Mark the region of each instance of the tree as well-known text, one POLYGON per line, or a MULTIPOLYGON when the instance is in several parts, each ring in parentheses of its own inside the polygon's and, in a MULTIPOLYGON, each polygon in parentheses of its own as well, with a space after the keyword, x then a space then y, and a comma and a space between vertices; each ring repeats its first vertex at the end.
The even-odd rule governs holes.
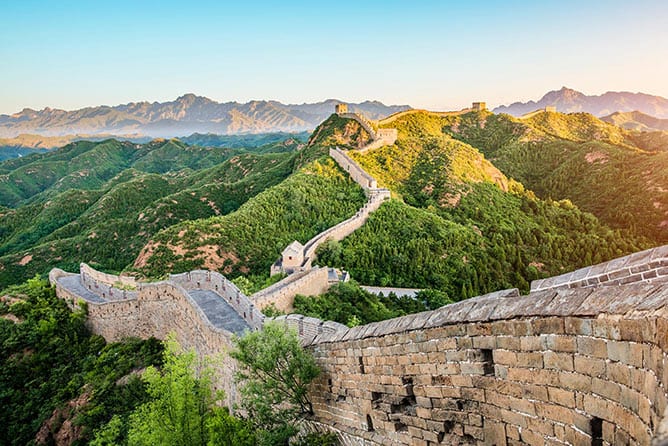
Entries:
POLYGON ((215 400, 220 398, 221 394, 215 395, 211 389, 211 369, 196 363, 195 351, 182 352, 174 338, 170 336, 165 342, 164 363, 162 372, 153 367, 148 367, 141 378, 147 383, 147 390, 152 400, 139 407, 130 417, 129 445, 141 445, 206 446, 208 441, 207 422, 212 416, 212 410, 215 400), (201 370, 198 375, 196 370, 201 370))
POLYGON ((288 440, 297 432, 296 422, 313 414, 312 406, 307 395, 308 384, 320 373, 313 357, 302 348, 296 333, 284 325, 276 322, 264 324, 262 331, 250 332, 240 338, 235 338, 236 349, 229 354, 239 362, 240 370, 237 374, 237 381, 241 383, 242 404, 258 429, 261 444, 273 445, 288 444, 288 440))

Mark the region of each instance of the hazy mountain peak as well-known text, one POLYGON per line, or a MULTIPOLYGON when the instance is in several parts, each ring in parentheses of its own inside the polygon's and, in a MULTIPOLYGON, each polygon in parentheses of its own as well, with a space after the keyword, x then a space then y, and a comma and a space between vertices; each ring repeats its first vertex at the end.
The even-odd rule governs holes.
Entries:
MULTIPOLYGON (((177 137, 198 132, 220 134, 310 131, 335 111, 333 103, 341 102, 333 99, 323 102, 308 104, 284 104, 277 101, 255 100, 242 104, 235 102, 220 103, 203 96, 187 93, 172 101, 164 102, 135 102, 111 107, 107 106, 88 107, 73 111, 53 110, 49 108, 39 111, 27 109, 11 116, 3 115, 0 121, 0 137, 15 137, 22 132, 47 136, 59 136, 71 134, 107 134, 111 135, 138 134, 154 137, 177 137)), ((408 108, 409 106, 388 106, 376 101, 368 101, 358 104, 350 103, 351 110, 363 113, 372 119, 377 119, 408 108)))
POLYGON ((576 90, 564 86, 560 89, 548 92, 539 101, 517 102, 507 106, 500 106, 493 110, 496 113, 505 113, 516 116, 520 116, 526 113, 549 106, 555 106, 559 112, 569 113, 574 112, 587 112, 599 117, 609 115, 618 111, 624 112, 636 110, 649 115, 661 118, 668 118, 668 99, 643 93, 619 92, 607 92, 601 95, 586 95, 576 90))

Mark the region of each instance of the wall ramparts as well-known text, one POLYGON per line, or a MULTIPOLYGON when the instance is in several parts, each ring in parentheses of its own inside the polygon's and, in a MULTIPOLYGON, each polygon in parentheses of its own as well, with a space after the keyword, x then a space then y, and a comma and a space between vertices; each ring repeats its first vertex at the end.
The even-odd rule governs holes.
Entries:
POLYGON ((80 269, 81 282, 83 286, 91 292, 99 296, 103 299, 114 300, 122 300, 136 298, 138 294, 136 283, 132 289, 120 289, 113 285, 123 284, 120 280, 116 280, 120 276, 114 276, 97 271, 82 262, 80 269))
POLYGON ((537 291, 550 289, 608 286, 615 286, 638 282, 657 282, 661 281, 668 282, 668 245, 666 245, 636 253, 610 261, 584 268, 558 276, 532 281, 531 286, 531 291, 537 291))
POLYGON ((525 114, 519 117, 519 119, 528 119, 537 115, 548 112, 557 112, 556 107, 552 106, 547 106, 547 107, 532 111, 525 114))
POLYGON ((423 109, 413 109, 401 111, 393 114, 385 118, 378 121, 378 125, 387 125, 404 116, 420 113, 426 113, 443 117, 450 116, 455 116, 468 113, 475 110, 472 108, 467 108, 457 111, 449 111, 445 112, 431 111, 423 109))
POLYGON ((290 315, 279 316, 275 318, 267 319, 282 323, 295 330, 303 344, 310 344, 317 336, 325 334, 330 335, 347 331, 348 327, 342 324, 331 321, 324 321, 317 318, 309 317, 298 314, 288 314, 290 315))
POLYGON ((108 274, 94 269, 85 263, 80 263, 80 269, 82 276, 85 275, 100 284, 105 284, 111 286, 116 286, 120 284, 125 287, 136 287, 137 283, 135 278, 130 276, 116 275, 108 274))
POLYGON ((217 272, 213 271, 196 270, 193 271, 169 276, 169 281, 182 287, 186 290, 206 290, 213 291, 224 298, 225 300, 246 323, 253 329, 260 329, 263 323, 264 316, 251 299, 244 294, 236 285, 217 272))
POLYGON ((174 333, 179 344, 186 349, 193 349, 201 356, 219 355, 223 356, 216 363, 218 377, 216 388, 225 391, 227 405, 237 402, 237 393, 233 378, 236 365, 227 355, 221 355, 232 347, 231 333, 214 326, 185 289, 176 283, 164 282, 141 284, 140 289, 129 298, 99 302, 90 301, 77 294, 76 290, 62 286, 58 279, 74 275, 55 269, 49 275, 51 283, 55 285, 58 296, 66 300, 74 308, 86 302, 88 314, 87 324, 93 333, 103 336, 109 342, 119 341, 128 337, 165 339, 169 333, 174 333))
POLYGON ((598 444, 602 445, 649 444, 659 431, 667 404, 668 366, 668 287, 661 284, 636 284, 614 287, 548 290, 520 297, 515 289, 476 298, 431 311, 341 331, 318 334, 311 342, 304 336, 323 370, 311 392, 317 421, 344 433, 344 444, 420 445, 455 444, 518 445, 598 444))
POLYGON ((377 188, 377 183, 375 179, 364 170, 342 150, 337 147, 329 149, 329 154, 341 167, 345 171, 350 175, 353 180, 366 190, 377 188))
POLYGON ((284 312, 289 312, 293 310, 294 297, 298 294, 308 296, 312 296, 322 294, 329 288, 328 277, 328 268, 315 267, 308 270, 292 274, 277 283, 258 292, 249 297, 257 308, 262 309, 272 304, 277 309, 284 312))
POLYGON ((368 120, 362 115, 358 113, 342 113, 338 115, 344 118, 352 119, 358 122, 370 136, 372 140, 378 139, 377 133, 373 123, 368 120))
POLYGON ((315 255, 316 249, 328 239, 340 241, 361 227, 366 221, 371 213, 378 209, 383 202, 391 197, 388 189, 384 189, 369 190, 369 201, 361 208, 357 212, 354 216, 318 234, 306 243, 304 252, 305 266, 310 267, 315 255))
MULTIPOLYGON (((429 445, 446 444, 549 445, 657 445, 668 438, 668 285, 664 277, 666 246, 591 267, 609 274, 626 268, 631 275, 656 270, 656 275, 639 282, 602 286, 619 279, 612 277, 596 286, 556 287, 534 291, 523 297, 515 290, 506 290, 466 300, 435 310, 353 328, 298 315, 275 318, 296 329, 304 345, 311 349, 323 371, 310 391, 315 413, 312 425, 337 431, 344 445, 429 445)), ((225 352, 230 346, 230 334, 210 324, 187 290, 227 286, 226 279, 204 271, 197 271, 174 276, 167 282, 141 284, 134 298, 88 303, 89 323, 94 331, 113 341, 126 336, 163 337, 173 331, 182 345, 204 355, 225 352)), ((237 397, 232 378, 235 366, 228 357, 220 364, 220 385, 228 394, 228 403, 237 397)), ((61 298, 77 301, 76 291, 60 286, 74 275, 55 269, 49 274, 61 298)), ((222 292, 234 297, 235 287, 222 292)), ((559 280, 555 285, 571 282, 559 280)))

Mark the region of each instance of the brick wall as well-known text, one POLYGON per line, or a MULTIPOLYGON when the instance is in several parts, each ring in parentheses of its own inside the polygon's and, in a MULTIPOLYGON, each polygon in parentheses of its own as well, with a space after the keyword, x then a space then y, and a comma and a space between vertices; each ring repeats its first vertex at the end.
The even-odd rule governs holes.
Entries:
POLYGON ((309 296, 318 295, 323 293, 329 288, 328 277, 328 268, 322 268, 316 267, 309 270, 292 274, 277 283, 254 294, 250 298, 254 305, 261 310, 271 304, 277 309, 284 312, 289 312, 293 310, 294 297, 298 294, 309 296))
POLYGON ((435 445, 439 444, 554 445, 564 444, 589 445, 649 444, 662 422, 666 403, 668 328, 668 289, 661 285, 636 284, 614 288, 552 290, 519 297, 513 290, 468 300, 433 311, 337 332, 321 334, 308 343, 324 372, 313 387, 312 395, 318 423, 343 433, 344 444, 435 445))
POLYGON ((561 275, 531 282, 531 290, 536 291, 550 289, 607 286, 615 286, 638 282, 652 283, 663 282, 668 282, 668 245, 665 245, 633 254, 596 265, 591 266, 561 275))

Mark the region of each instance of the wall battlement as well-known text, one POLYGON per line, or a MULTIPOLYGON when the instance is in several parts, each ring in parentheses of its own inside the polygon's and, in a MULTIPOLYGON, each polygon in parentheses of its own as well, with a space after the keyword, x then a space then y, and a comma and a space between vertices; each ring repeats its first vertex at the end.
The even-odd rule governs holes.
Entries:
POLYGON ((548 289, 605 286, 615 286, 638 282, 656 282, 661 281, 668 282, 668 246, 662 246, 633 254, 607 262, 591 266, 561 275, 545 279, 536 280, 531 283, 531 291, 537 291, 548 289))
MULTIPOLYGON (((630 275, 655 271, 657 276, 626 284, 613 277, 589 286, 568 287, 566 279, 555 280, 552 288, 535 289, 524 297, 515 289, 504 290, 425 312, 353 328, 298 315, 276 318, 295 328, 306 347, 311 349, 323 371, 310 391, 315 413, 312 427, 336 431, 344 445, 412 445, 463 444, 530 445, 545 444, 658 445, 668 437, 668 288, 666 264, 667 245, 588 268, 608 274, 626 269, 630 275)), ((80 299, 88 302, 90 328, 110 341, 132 336, 164 338, 169 332, 176 332, 179 342, 205 356, 230 349, 230 333, 214 325, 194 297, 195 293, 208 289, 236 297, 238 289, 217 273, 198 271, 170 276, 169 281, 139 285, 136 293, 124 299, 107 298, 102 302, 85 298, 95 294, 81 281, 81 276, 54 269, 49 275, 60 297, 73 303, 80 299), (80 288, 70 286, 73 279, 79 282, 80 288)), ((236 366, 229 358, 221 362, 219 387, 227 391, 230 403, 237 397, 232 377, 236 366)), ((87 274, 89 283, 97 275, 87 274)), ((583 275, 577 270, 570 277, 583 275)))

